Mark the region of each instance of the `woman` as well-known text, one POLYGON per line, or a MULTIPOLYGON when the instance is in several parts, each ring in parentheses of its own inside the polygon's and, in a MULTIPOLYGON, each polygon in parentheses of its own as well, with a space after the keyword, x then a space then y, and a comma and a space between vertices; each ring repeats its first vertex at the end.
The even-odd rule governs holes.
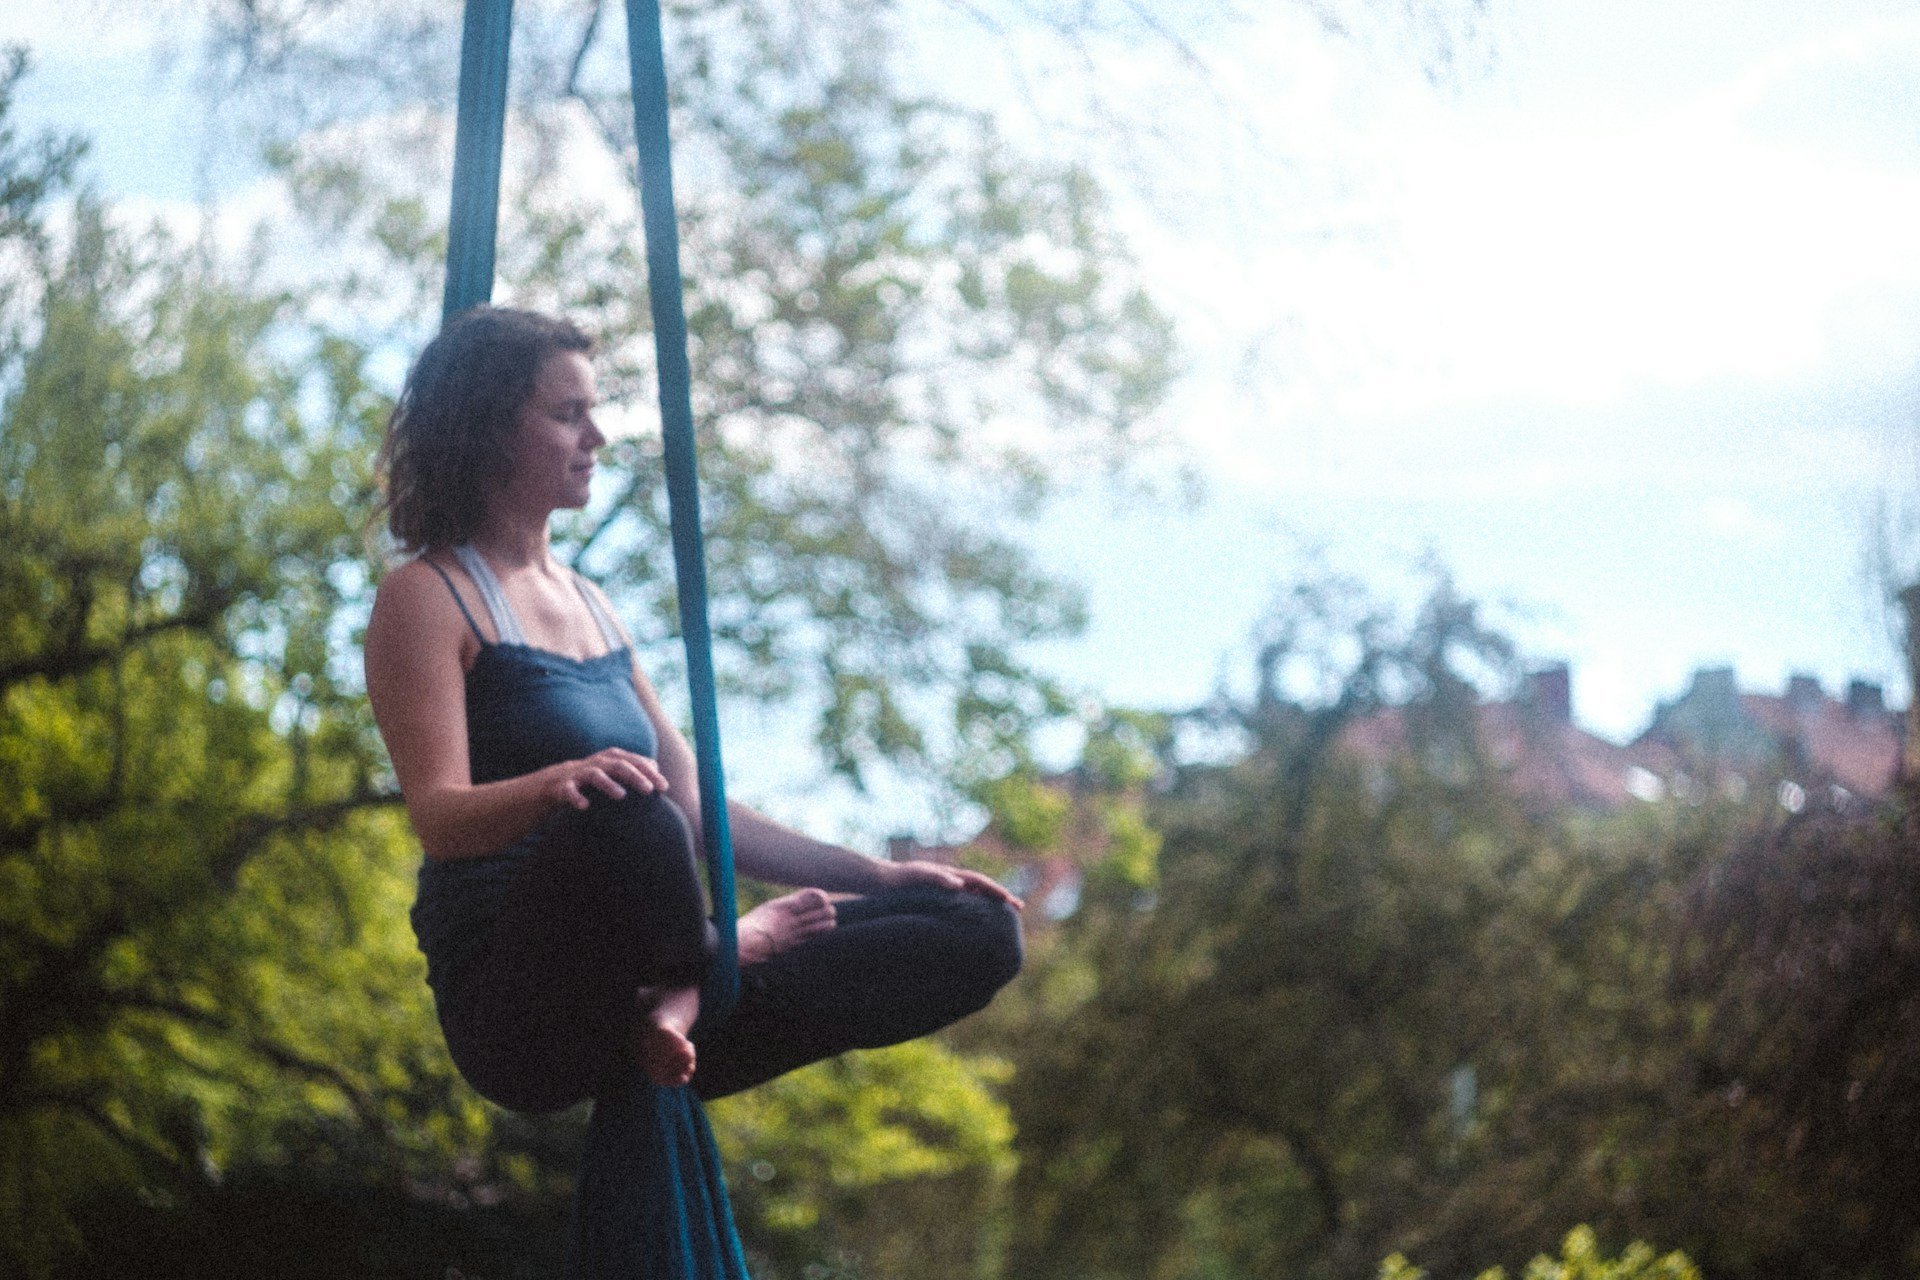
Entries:
POLYGON ((382 581, 366 634, 368 693, 425 856, 414 920, 453 1060, 481 1094, 513 1110, 552 1111, 594 1096, 636 1061, 653 1081, 716 1098, 853 1047, 876 1047, 923 1035, 984 1005, 1021 964, 1016 898, 986 876, 924 862, 886 863, 807 838, 737 804, 728 810, 740 873, 802 890, 757 907, 740 920, 741 1001, 724 1027, 694 1035, 698 987, 713 945, 696 871, 700 802, 692 753, 662 708, 602 594, 553 558, 547 529, 553 511, 585 505, 599 447, 591 340, 569 323, 533 313, 482 307, 453 318, 420 356, 393 413, 382 455, 389 526, 402 548, 418 553, 382 581))

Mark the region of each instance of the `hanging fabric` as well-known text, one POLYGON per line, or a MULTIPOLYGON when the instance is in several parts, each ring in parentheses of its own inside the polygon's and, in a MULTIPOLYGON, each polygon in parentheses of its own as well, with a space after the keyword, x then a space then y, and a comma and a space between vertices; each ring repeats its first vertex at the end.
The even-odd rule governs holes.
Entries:
MULTIPOLYGON (((672 185, 663 43, 658 0, 627 0, 628 41, 672 538, 693 715, 704 843, 718 942, 717 956, 702 993, 701 1028, 724 1021, 738 998, 738 974, 734 874, 721 757, 698 494, 687 336, 672 185)), ((689 1087, 660 1088, 635 1065, 605 1096, 595 1099, 576 1195, 568 1275, 585 1280, 744 1280, 747 1274, 710 1128, 698 1098, 689 1087)), ((491 300, 509 65, 512 0, 466 0, 443 318, 491 300)))

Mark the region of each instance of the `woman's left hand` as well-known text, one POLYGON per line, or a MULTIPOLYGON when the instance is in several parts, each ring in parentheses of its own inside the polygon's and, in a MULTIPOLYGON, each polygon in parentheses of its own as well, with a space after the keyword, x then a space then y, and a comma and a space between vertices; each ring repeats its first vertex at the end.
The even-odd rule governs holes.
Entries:
POLYGON ((1004 903, 1017 910, 1024 910, 1023 901, 992 878, 974 870, 923 861, 881 864, 886 888, 900 888, 924 885, 975 893, 1004 903))

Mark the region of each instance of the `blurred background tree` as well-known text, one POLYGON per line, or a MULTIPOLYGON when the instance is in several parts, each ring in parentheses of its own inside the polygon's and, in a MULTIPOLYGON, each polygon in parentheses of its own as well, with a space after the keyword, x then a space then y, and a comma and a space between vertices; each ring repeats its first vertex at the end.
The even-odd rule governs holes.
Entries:
MULTIPOLYGON (((30 1273, 72 1242, 68 1209, 95 1189, 217 1172, 243 1150, 273 1150, 292 1128, 348 1122, 396 1164, 454 1123, 402 919, 390 909, 411 866, 365 709, 340 646, 350 620, 343 610, 367 579, 355 520, 366 508, 368 452, 381 408, 348 349, 281 327, 289 303, 220 265, 207 247, 121 233, 85 195, 65 201, 56 233, 48 210, 71 176, 74 149, 7 135, 0 144, 7 278, 0 337, 0 752, 8 779, 0 799, 0 1250, 30 1273)), ((23 64, 16 56, 0 86, 0 121, 23 64)))
POLYGON ((1920 878, 1904 795, 1888 813, 1789 818, 1771 799, 1671 801, 1604 818, 1523 807, 1476 733, 1474 687, 1500 688, 1511 649, 1442 579, 1417 617, 1402 621, 1349 584, 1312 582, 1290 593, 1255 646, 1251 687, 1184 718, 1216 746, 1199 758, 1168 749, 1145 816, 1164 839, 1154 897, 1088 895, 1072 918, 1037 940, 1027 978, 970 1033, 1010 1047, 1019 1170, 1008 1199, 1010 1277, 1364 1276, 1395 1251, 1446 1277, 1554 1251, 1571 1223, 1590 1223, 1603 1239, 1681 1245, 1707 1276, 1901 1276, 1916 1264, 1910 1106, 1920 1022, 1913 971, 1920 878), (1340 747, 1345 732, 1387 706, 1405 717, 1409 749, 1386 769, 1340 747))

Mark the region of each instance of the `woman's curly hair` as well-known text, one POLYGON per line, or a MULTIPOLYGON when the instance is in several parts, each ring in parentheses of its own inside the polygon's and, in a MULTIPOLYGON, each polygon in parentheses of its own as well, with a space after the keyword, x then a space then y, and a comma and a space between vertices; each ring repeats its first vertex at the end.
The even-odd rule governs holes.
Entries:
POLYGON ((396 541, 408 552, 467 542, 483 520, 489 495, 508 475, 520 412, 534 392, 538 372, 549 356, 561 352, 591 353, 594 341, 571 322, 535 312, 482 305, 453 316, 415 361, 391 415, 379 459, 387 524, 396 541))

